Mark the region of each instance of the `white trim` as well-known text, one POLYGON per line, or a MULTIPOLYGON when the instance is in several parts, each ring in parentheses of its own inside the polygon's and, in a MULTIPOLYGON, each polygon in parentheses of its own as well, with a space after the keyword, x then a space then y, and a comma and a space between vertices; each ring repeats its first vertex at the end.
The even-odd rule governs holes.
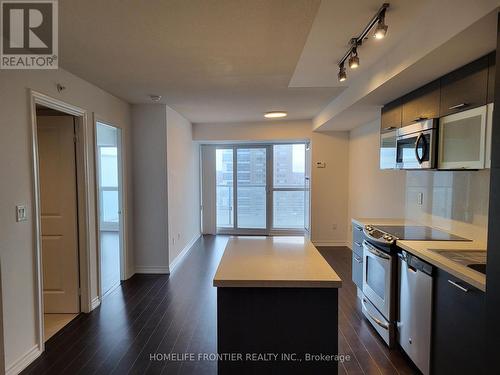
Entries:
POLYGON ((189 252, 194 246, 195 242, 201 237, 201 233, 193 237, 184 248, 174 259, 170 264, 170 272, 171 274, 181 261, 189 252))
POLYGON ((314 241, 315 240, 312 241, 315 246, 335 246, 333 247, 345 246, 349 247, 348 245, 348 241, 344 240, 328 240, 314 241))
POLYGON ((98 307, 101 303, 101 301, 99 297, 97 296, 93 298, 91 302, 91 311, 98 307))
POLYGON ((90 246, 92 241, 90 231, 91 225, 91 200, 89 158, 87 147, 89 143, 87 133, 87 111, 28 88, 28 97, 31 115, 32 171, 33 201, 33 234, 35 241, 34 251, 35 271, 35 306, 37 313, 37 339, 38 343, 37 350, 43 353, 45 346, 44 334, 43 277, 41 239, 41 201, 39 177, 39 169, 36 104, 38 104, 76 117, 77 135, 80 139, 77 143, 77 176, 79 228, 79 257, 80 287, 81 291, 80 302, 80 310, 84 312, 91 312, 91 278, 90 259, 91 253, 90 246))
POLYGON ((19 358, 16 361, 6 368, 5 375, 17 375, 22 371, 37 358, 42 354, 42 350, 40 349, 39 345, 36 345, 27 352, 19 358))
POLYGON ((135 269, 135 273, 146 274, 168 274, 170 273, 169 268, 168 266, 136 266, 135 269))
POLYGON ((98 160, 97 143, 97 124, 98 122, 104 125, 117 129, 117 140, 119 152, 119 178, 120 210, 121 212, 119 233, 120 253, 120 280, 125 280, 129 278, 127 270, 129 269, 128 258, 128 220, 127 216, 128 210, 127 199, 128 193, 125 182, 127 177, 125 162, 128 161, 125 157, 124 134, 124 129, 120 126, 106 120, 101 116, 93 112, 93 129, 94 135, 93 139, 94 155, 94 181, 95 209, 96 215, 95 226, 97 242, 97 279, 98 295, 101 300, 108 294, 121 284, 119 283, 102 295, 101 272, 101 244, 100 237, 101 233, 100 228, 100 205, 98 160))

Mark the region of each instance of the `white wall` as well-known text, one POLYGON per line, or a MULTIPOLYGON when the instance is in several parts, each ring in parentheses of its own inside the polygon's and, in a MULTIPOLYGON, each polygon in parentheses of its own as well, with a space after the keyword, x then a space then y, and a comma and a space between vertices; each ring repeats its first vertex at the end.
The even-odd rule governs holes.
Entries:
POLYGON ((192 140, 192 127, 191 123, 171 108, 167 107, 167 155, 168 177, 168 207, 169 239, 169 264, 172 264, 182 251, 186 249, 200 236, 200 169, 199 164, 200 158, 199 145, 192 140))
POLYGON ((479 171, 411 171, 407 172, 406 191, 406 218, 423 224, 439 228, 467 238, 477 240, 485 244, 487 240, 490 176, 490 170, 481 170, 479 171), (417 198, 419 193, 423 193, 423 204, 419 206, 417 198))
MULTIPOLYGON (((128 104, 64 70, 60 69, 48 71, 0 71, 0 170, 2 174, 0 186, 0 251, 2 271, 4 335, 5 341, 5 363, 8 370, 26 354, 35 348, 38 342, 35 324, 37 319, 35 309, 34 250, 35 242, 33 234, 33 202, 31 140, 31 125, 28 89, 32 89, 90 111, 87 127, 89 139, 93 140, 92 112, 97 113, 101 119, 123 128, 124 145, 125 187, 127 191, 128 214, 131 218, 132 196, 130 175, 130 108, 128 104), (19 204, 27 204, 29 221, 22 223, 15 223, 15 206, 19 204), (56 86, 58 82, 67 88, 61 94, 57 91, 56 86)), ((91 269, 91 294, 93 298, 98 295, 97 284, 96 230, 94 225, 91 229, 91 253, 95 255, 90 259, 91 269)), ((87 145, 87 150, 93 154, 93 143, 87 145)), ((128 243, 132 245, 132 230, 129 231, 128 243)), ((132 220, 128 220, 129 230, 133 226, 132 220)), ((90 165, 90 173, 94 176, 93 165, 90 165)), ((93 211, 96 202, 90 202, 93 211)))
POLYGON ((136 272, 143 273, 168 273, 168 219, 167 164, 167 127, 166 106, 159 104, 141 104, 132 106, 133 136, 133 148, 134 224, 135 222, 134 233, 135 262, 136 272))
POLYGON ((169 266, 182 251, 200 235, 199 158, 199 147, 192 139, 192 128, 191 123, 166 105, 160 104, 141 104, 132 106, 133 122, 133 145, 135 236, 134 248, 138 249, 135 254, 136 272, 143 273, 170 273, 169 266))
POLYGON ((380 170, 379 166, 380 120, 378 120, 365 124, 350 131, 349 138, 349 198, 348 223, 354 217, 401 218, 405 217, 405 193, 406 171, 380 170))
POLYGON ((255 123, 243 123, 193 124, 193 138, 201 143, 208 142, 242 142, 255 141, 259 142, 272 141, 310 140, 311 144, 313 166, 311 180, 311 238, 316 244, 343 245, 347 238, 347 231, 348 225, 345 219, 347 215, 348 143, 348 132, 328 132, 320 133, 312 131, 312 121, 264 121, 255 123), (313 167, 317 161, 326 162, 326 168, 322 169, 313 167))

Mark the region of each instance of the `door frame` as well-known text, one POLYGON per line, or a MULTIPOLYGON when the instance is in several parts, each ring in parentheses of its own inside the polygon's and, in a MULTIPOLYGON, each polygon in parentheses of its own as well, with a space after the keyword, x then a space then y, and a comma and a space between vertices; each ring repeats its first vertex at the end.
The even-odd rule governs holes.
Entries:
MULTIPOLYGON (((293 140, 295 141, 288 141, 241 143, 232 143, 214 144, 215 150, 220 149, 233 149, 233 228, 221 228, 217 227, 217 220, 215 216, 216 234, 239 235, 248 235, 267 236, 279 235, 287 236, 306 235, 306 229, 281 229, 273 228, 273 192, 275 191, 273 182, 274 174, 274 157, 273 146, 281 144, 301 144, 310 145, 310 141, 293 140), (266 148, 266 228, 258 229, 242 228, 238 228, 237 213, 237 148, 266 148)), ((285 187, 278 190, 287 190, 285 187)), ((217 214, 217 209, 215 206, 215 214, 217 214)), ((310 201, 310 190, 309 192, 309 203, 310 201)), ((214 193, 217 194, 217 188, 214 193)))
POLYGON ((89 140, 87 129, 87 122, 88 118, 87 111, 83 109, 28 88, 29 99, 31 114, 31 137, 33 202, 33 230, 35 242, 34 252, 35 272, 35 303, 37 314, 37 337, 39 350, 43 352, 45 347, 44 332, 43 270, 42 265, 41 201, 40 188, 36 104, 74 116, 77 140, 75 149, 76 155, 77 185, 78 217, 79 276, 80 300, 80 312, 91 312, 93 305, 91 294, 91 272, 90 265, 92 237, 89 229, 92 228, 92 215, 91 208, 92 194, 90 176, 90 157, 88 148, 89 140))
POLYGON ((127 194, 124 182, 125 181, 124 154, 124 148, 123 135, 124 129, 120 126, 106 120, 95 112, 93 116, 94 148, 94 170, 95 206, 96 218, 95 222, 96 226, 97 250, 97 279, 98 295, 100 302, 111 290, 103 296, 102 291, 101 268, 100 224, 100 204, 98 160, 99 154, 97 151, 97 122, 120 130, 118 138, 119 157, 118 160, 118 177, 120 186, 119 193, 119 202, 121 210, 120 227, 120 280, 127 280, 127 253, 127 237, 126 233, 127 223, 127 209, 126 200, 127 194))

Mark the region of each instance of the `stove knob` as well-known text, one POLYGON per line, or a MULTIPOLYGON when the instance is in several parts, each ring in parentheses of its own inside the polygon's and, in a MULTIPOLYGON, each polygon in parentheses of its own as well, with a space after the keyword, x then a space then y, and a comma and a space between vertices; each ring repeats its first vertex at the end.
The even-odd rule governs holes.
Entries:
POLYGON ((373 230, 373 227, 369 225, 368 225, 365 227, 368 232, 369 230, 369 232, 373 230))

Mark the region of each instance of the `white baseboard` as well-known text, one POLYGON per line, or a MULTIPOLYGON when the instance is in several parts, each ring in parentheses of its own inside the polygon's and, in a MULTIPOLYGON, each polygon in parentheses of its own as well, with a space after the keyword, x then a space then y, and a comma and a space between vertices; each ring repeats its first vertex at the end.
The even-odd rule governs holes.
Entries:
POLYGON ((37 358, 42 354, 39 346, 35 344, 35 346, 9 366, 6 366, 6 370, 5 375, 17 375, 22 371, 37 358))
POLYGON ((169 268, 168 266, 136 266, 135 269, 135 273, 146 274, 168 274, 170 273, 169 268))
POLYGON ((315 246, 348 246, 348 245, 347 241, 343 240, 324 241, 318 240, 320 241, 312 241, 315 246))
POLYGON ((91 300, 91 311, 98 307, 99 306, 101 302, 99 297, 97 296, 95 297, 91 300))
POLYGON ((194 245, 197 240, 201 237, 201 234, 195 235, 177 256, 170 264, 170 272, 173 272, 174 270, 183 258, 187 255, 194 245))

